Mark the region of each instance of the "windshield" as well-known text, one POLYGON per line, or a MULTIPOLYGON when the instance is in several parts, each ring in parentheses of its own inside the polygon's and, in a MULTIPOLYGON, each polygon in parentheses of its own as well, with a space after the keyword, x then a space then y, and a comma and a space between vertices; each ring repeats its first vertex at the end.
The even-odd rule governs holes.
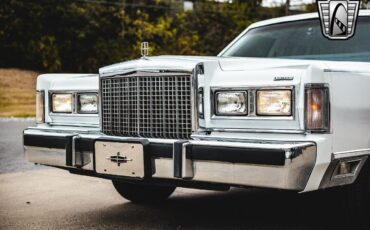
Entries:
POLYGON ((309 59, 325 60, 348 61, 357 61, 370 62, 370 17, 359 17, 354 37, 347 40, 329 40, 322 35, 319 19, 285 23, 266 26, 253 29, 249 31, 231 46, 222 56, 231 57, 253 57, 276 58, 309 59))

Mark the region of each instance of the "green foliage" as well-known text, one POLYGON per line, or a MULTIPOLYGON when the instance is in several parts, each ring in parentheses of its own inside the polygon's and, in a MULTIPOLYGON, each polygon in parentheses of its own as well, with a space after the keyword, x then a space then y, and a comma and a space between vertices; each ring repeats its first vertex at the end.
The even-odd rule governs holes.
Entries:
POLYGON ((1 0, 0 7, 0 66, 25 68, 53 72, 96 72, 101 66, 140 57, 140 43, 147 40, 150 44, 150 55, 174 54, 183 55, 215 55, 237 35, 251 23, 258 20, 279 16, 284 12, 282 8, 264 8, 260 6, 261 0, 236 1, 232 4, 213 3, 209 1, 195 1, 195 11, 184 11, 179 9, 179 5, 169 5, 168 1, 152 0, 148 1, 140 0, 107 0, 101 1, 86 0, 1 0))

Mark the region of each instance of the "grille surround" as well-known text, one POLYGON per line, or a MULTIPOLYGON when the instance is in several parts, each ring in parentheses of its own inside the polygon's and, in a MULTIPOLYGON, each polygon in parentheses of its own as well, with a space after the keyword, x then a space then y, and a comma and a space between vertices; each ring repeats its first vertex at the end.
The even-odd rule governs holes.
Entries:
POLYGON ((160 73, 138 72, 130 75, 116 75, 108 77, 104 77, 100 79, 100 89, 101 127, 104 134, 115 136, 174 139, 189 139, 192 132, 193 122, 193 106, 192 75, 189 73, 160 73))

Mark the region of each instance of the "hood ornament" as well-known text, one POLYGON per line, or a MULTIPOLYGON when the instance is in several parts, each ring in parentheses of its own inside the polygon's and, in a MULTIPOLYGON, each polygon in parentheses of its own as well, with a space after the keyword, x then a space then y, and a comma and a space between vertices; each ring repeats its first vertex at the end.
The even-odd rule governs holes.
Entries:
POLYGON ((149 54, 149 43, 147 42, 142 42, 141 45, 141 54, 142 58, 147 58, 149 54))

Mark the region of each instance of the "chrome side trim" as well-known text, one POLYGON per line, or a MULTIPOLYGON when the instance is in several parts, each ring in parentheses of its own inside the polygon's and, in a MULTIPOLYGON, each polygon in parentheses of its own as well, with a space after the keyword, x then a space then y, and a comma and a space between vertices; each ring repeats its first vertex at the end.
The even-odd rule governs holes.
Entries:
POLYGON ((337 73, 357 73, 361 74, 362 73, 366 73, 366 74, 370 73, 370 71, 358 71, 350 70, 352 71, 348 70, 332 69, 325 69, 322 71, 326 72, 337 73))
POLYGON ((357 150, 353 150, 349 151, 337 152, 332 154, 332 160, 345 159, 343 158, 358 157, 368 155, 370 155, 370 149, 361 149, 357 150))

